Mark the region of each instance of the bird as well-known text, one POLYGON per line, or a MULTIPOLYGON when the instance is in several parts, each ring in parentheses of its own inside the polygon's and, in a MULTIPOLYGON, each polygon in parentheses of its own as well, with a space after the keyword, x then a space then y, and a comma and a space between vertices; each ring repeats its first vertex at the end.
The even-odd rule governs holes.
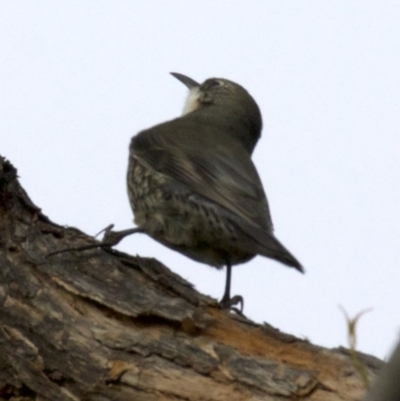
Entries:
POLYGON ((224 78, 209 78, 201 84, 182 74, 174 72, 170 74, 183 83, 189 91, 181 116, 142 131, 132 138, 129 149, 129 158, 127 178, 128 195, 137 228, 130 231, 144 233, 165 246, 201 263, 220 269, 226 267, 225 291, 220 302, 221 306, 228 309, 239 303, 243 306, 243 298, 239 296, 231 297, 232 266, 247 262, 257 255, 262 255, 304 272, 302 265, 275 237, 268 202, 259 176, 251 156, 262 132, 262 116, 256 101, 241 85, 224 78))

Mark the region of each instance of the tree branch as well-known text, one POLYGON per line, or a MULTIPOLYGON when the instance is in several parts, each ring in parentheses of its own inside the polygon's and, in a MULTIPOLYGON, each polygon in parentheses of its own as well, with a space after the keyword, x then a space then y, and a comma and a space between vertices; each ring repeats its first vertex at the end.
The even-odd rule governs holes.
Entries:
MULTIPOLYGON (((197 292, 191 285, 154 259, 135 257, 116 251, 97 248, 78 252, 67 252, 48 257, 52 252, 67 248, 78 248, 97 243, 93 238, 74 228, 64 228, 50 221, 33 203, 20 185, 14 167, 4 159, 0 157, 0 400, 81 400, 190 401, 249 400, 256 401, 311 400, 316 401, 361 400, 365 392, 363 382, 348 353, 344 349, 329 350, 283 333, 268 325, 258 325, 244 318, 220 309, 216 301, 197 292)), ((369 377, 374 378, 382 363, 375 358, 359 354, 369 377)))

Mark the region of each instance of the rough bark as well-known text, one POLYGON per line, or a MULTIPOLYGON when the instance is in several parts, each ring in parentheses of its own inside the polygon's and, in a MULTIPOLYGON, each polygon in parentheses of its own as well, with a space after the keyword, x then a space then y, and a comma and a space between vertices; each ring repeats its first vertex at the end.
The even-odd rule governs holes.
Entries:
MULTIPOLYGON (((75 400, 195 401, 244 400, 259 401, 308 400, 316 401, 361 400, 365 392, 365 385, 348 352, 342 349, 329 350, 283 333, 267 324, 259 325, 239 316, 220 309, 214 300, 199 293, 188 283, 156 260, 130 256, 120 252, 100 248, 62 253, 48 257, 54 251, 97 243, 93 238, 74 228, 60 226, 52 222, 34 205, 18 182, 16 171, 10 163, 0 157, 0 400, 75 400)), ((358 354, 369 378, 373 380, 382 363, 374 358, 358 354)))

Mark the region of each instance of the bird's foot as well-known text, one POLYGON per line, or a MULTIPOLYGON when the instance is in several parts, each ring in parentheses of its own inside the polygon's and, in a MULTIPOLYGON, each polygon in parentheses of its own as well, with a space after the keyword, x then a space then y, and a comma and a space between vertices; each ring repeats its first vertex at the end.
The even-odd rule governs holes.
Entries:
POLYGON ((143 233, 144 231, 145 230, 139 228, 135 228, 119 231, 112 231, 113 226, 115 225, 111 224, 97 234, 96 236, 104 232, 104 236, 101 243, 100 247, 111 247, 116 245, 124 238, 132 234, 139 233, 143 233))
POLYGON ((92 244, 74 248, 68 248, 56 251, 51 253, 47 255, 47 257, 62 253, 76 251, 82 251, 91 249, 100 248, 108 250, 119 243, 123 238, 129 235, 139 232, 144 232, 142 229, 138 228, 129 229, 120 231, 111 231, 115 224, 111 224, 105 228, 98 233, 95 237, 99 235, 104 232, 104 236, 102 241, 92 244))
POLYGON ((243 316, 244 298, 240 295, 236 295, 232 297, 232 298, 224 296, 220 302, 222 309, 227 309, 233 311, 242 316, 243 316), (239 307, 235 306, 239 305, 239 307))

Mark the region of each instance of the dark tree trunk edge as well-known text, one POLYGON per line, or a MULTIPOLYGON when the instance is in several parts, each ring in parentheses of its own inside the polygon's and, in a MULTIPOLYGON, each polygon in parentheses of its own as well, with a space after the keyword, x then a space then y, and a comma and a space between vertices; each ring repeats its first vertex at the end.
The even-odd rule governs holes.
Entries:
MULTIPOLYGON (((50 221, 30 199, 19 183, 16 170, 8 161, 0 157, 0 400, 121 401, 189 400, 194 401, 259 401, 308 400, 317 401, 362 400, 366 391, 365 385, 348 351, 342 348, 329 350, 281 332, 268 324, 260 325, 234 314, 220 309, 216 301, 197 292, 193 286, 154 259, 135 257, 116 251, 97 248, 62 253, 48 257, 50 253, 63 249, 96 244, 96 240, 75 228, 60 226, 50 221)), ((357 353, 365 368, 370 382, 374 380, 382 365, 381 361, 371 356, 357 353)))

